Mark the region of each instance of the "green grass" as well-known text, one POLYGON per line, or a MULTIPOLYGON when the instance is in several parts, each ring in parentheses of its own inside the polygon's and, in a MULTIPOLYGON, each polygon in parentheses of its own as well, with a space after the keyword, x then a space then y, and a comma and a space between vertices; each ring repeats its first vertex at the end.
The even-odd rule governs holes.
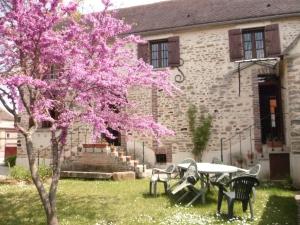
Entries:
MULTIPOLYGON (((249 212, 242 213, 240 204, 235 205, 235 215, 238 217, 232 221, 227 220, 225 214, 227 210, 225 202, 222 207, 222 215, 216 216, 216 203, 217 197, 215 189, 207 196, 207 203, 203 206, 199 201, 194 207, 188 208, 174 204, 173 200, 166 195, 162 194, 155 198, 148 195, 148 180, 140 180, 123 182, 101 181, 65 180, 60 181, 57 201, 58 205, 59 217, 61 225, 93 225, 116 224, 132 225, 141 224, 180 224, 184 225, 197 224, 246 224, 269 225, 273 224, 284 225, 296 225, 296 219, 297 207, 295 203, 293 192, 282 188, 272 186, 260 188, 257 192, 257 197, 254 205, 255 215, 255 221, 248 220, 249 212)), ((45 224, 45 220, 44 213, 35 188, 31 185, 0 185, 0 225, 40 225, 45 224)), ((159 192, 163 193, 162 185, 159 185, 159 192)))

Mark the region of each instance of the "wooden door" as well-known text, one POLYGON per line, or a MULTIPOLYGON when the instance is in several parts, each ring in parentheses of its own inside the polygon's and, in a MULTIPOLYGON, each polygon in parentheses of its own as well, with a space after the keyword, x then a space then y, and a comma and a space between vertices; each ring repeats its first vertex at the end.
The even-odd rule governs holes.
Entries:
POLYGON ((270 179, 273 180, 280 180, 288 178, 290 175, 290 164, 289 153, 281 153, 275 154, 277 153, 271 153, 269 159, 270 157, 270 179))
POLYGON ((17 147, 10 147, 6 146, 5 149, 5 159, 9 157, 16 156, 17 154, 17 147))

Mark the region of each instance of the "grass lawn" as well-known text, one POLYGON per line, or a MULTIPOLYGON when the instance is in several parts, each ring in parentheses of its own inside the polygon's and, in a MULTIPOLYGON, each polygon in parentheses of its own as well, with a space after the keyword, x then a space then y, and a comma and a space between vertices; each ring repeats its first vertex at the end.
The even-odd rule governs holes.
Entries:
MULTIPOLYGON (((225 215, 216 216, 216 202, 217 200, 216 189, 209 193, 206 204, 197 203, 194 207, 188 208, 175 204, 168 196, 161 194, 156 198, 148 196, 148 180, 141 180, 121 182, 103 181, 61 180, 58 193, 58 206, 60 225, 93 225, 116 224, 132 225, 141 224, 180 224, 184 225, 197 224, 231 224, 286 225, 296 225, 296 219, 297 207, 294 198, 294 192, 276 187, 261 187, 257 192, 257 197, 254 205, 255 215, 255 221, 249 221, 250 212, 242 213, 240 204, 235 205, 235 215, 238 217, 232 221, 225 220, 225 215)), ((0 185, 0 225, 40 225, 45 224, 45 220, 44 213, 35 188, 31 185, 0 185)), ((222 208, 222 212, 226 214, 227 208, 224 202, 222 208)), ((163 193, 163 185, 159 185, 159 192, 163 193)))

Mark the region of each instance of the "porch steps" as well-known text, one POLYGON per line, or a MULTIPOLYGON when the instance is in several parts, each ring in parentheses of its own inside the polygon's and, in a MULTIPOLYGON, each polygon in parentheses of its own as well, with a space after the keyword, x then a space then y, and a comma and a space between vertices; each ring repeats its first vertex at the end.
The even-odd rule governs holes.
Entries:
POLYGON ((134 166, 130 166, 135 163, 130 161, 124 160, 114 153, 96 152, 82 152, 76 156, 73 160, 70 160, 66 161, 62 167, 62 171, 75 171, 96 172, 100 172, 107 173, 127 171, 132 171, 134 166))

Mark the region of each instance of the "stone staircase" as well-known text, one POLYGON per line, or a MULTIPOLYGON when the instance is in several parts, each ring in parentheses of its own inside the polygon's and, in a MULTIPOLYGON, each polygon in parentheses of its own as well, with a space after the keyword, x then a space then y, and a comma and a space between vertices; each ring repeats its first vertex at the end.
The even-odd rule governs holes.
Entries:
POLYGON ((144 177, 152 173, 146 167, 146 165, 141 165, 137 160, 133 160, 131 156, 127 155, 121 150, 118 151, 114 148, 103 147, 99 148, 91 145, 92 147, 84 148, 79 152, 71 159, 66 160, 62 166, 62 170, 61 177, 72 177, 96 179, 103 179, 107 180, 111 177, 113 173, 117 172, 134 171, 137 177, 144 177))

